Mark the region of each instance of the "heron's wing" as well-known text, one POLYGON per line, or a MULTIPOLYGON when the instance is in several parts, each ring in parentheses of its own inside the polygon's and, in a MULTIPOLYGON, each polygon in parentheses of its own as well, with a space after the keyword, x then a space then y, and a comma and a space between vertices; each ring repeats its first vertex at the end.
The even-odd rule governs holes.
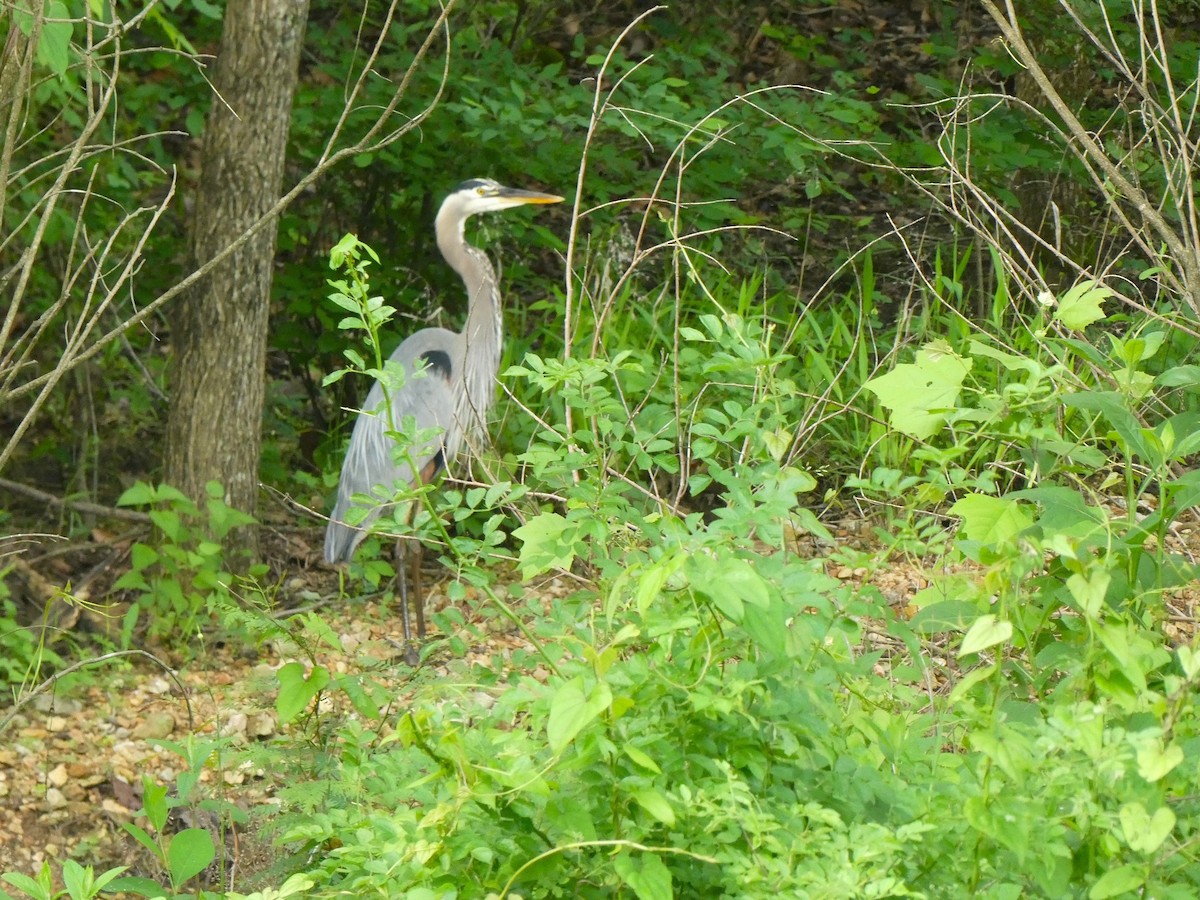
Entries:
POLYGON ((444 329, 426 329, 406 339, 391 356, 388 368, 403 371, 402 383, 386 391, 378 381, 372 388, 361 411, 357 417, 340 476, 336 501, 326 533, 325 558, 331 562, 348 561, 370 525, 388 505, 396 489, 430 478, 444 463, 444 435, 454 431, 454 378, 456 342, 462 337, 444 329), (358 504, 370 511, 356 526, 344 522, 347 512, 358 504), (418 433, 437 428, 440 434, 420 440, 418 433), (385 404, 385 396, 390 402, 390 416, 385 404), (361 495, 369 495, 372 501, 362 500, 361 495), (397 451, 407 443, 407 452, 397 451), (409 417, 416 430, 409 429, 409 417))

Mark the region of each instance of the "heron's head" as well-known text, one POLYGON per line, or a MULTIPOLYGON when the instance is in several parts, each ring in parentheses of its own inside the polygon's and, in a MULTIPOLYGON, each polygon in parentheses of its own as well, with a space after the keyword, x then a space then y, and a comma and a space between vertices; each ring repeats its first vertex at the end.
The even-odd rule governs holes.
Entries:
POLYGON ((551 204, 563 201, 561 196, 507 187, 489 179, 478 178, 464 181, 443 201, 442 212, 453 211, 455 217, 463 220, 475 214, 506 209, 517 206, 529 204, 551 204))

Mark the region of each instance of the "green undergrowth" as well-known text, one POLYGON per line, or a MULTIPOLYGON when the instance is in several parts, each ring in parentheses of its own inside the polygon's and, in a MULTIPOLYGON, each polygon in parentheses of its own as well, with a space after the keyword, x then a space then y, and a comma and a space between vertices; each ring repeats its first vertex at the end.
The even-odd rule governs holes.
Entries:
MULTIPOLYGON (((308 784, 292 790, 279 839, 315 861, 303 870, 313 897, 374 890, 416 896, 578 896, 1047 897, 1193 896, 1200 876, 1190 836, 1197 823, 1197 773, 1185 761, 1198 741, 1193 706, 1200 656, 1163 638, 1170 593, 1198 573, 1182 548, 1171 545, 1172 524, 1200 498, 1196 479, 1176 466, 1196 451, 1190 368, 1157 360, 1174 336, 1164 327, 1103 328, 1107 289, 1085 281, 1036 314, 1020 347, 998 345, 981 330, 953 333, 897 355, 889 370, 863 382, 891 436, 926 455, 899 499, 916 492, 960 523, 936 567, 942 571, 899 618, 878 590, 847 586, 789 549, 796 533, 832 540, 802 502, 814 479, 790 460, 787 427, 796 389, 767 322, 719 306, 679 329, 680 371, 701 367, 694 390, 650 352, 562 360, 529 355, 506 374, 561 402, 518 456, 530 484, 556 497, 513 531, 523 579, 573 569, 580 587, 534 623, 531 649, 483 667, 454 662, 386 732, 347 722, 335 731, 336 811, 308 784), (682 471, 691 499, 715 492, 720 501, 702 512, 671 504, 670 493, 646 488, 682 471), (1147 494, 1154 512, 1136 511, 1147 494)), ((474 568, 451 544, 446 560, 464 572, 474 568)))
MULTIPOLYGON (((1195 373, 1167 319, 1145 324, 1107 313, 1111 291, 1087 281, 1044 301, 1004 337, 936 314, 880 357, 882 326, 868 298, 854 312, 784 311, 755 285, 713 281, 698 296, 685 295, 673 340, 612 354, 543 357, 529 351, 502 376, 516 397, 553 397, 520 441, 483 463, 521 476, 410 494, 420 511, 379 525, 416 531, 451 569, 450 600, 401 705, 370 672, 343 672, 328 659, 342 644, 318 612, 279 621, 233 611, 243 593, 197 525, 238 526, 214 495, 203 513, 164 488, 136 487, 125 501, 149 506, 165 542, 142 551, 125 587, 140 592, 139 613, 189 625, 208 607, 259 640, 290 649, 274 685, 276 715, 290 730, 275 743, 239 750, 219 743, 175 746, 189 773, 169 796, 149 784, 146 816, 131 834, 159 861, 157 878, 62 868, 71 897, 90 896, 97 879, 140 896, 673 897, 1193 897, 1200 888, 1193 834, 1200 823, 1195 698, 1200 652, 1165 637, 1174 592, 1199 573, 1175 537, 1180 516, 1200 500, 1200 481, 1182 465, 1198 450, 1195 373), (208 831, 163 829, 165 808, 204 802, 197 771, 238 762, 277 772, 286 783, 252 824, 278 846, 279 864, 259 878, 282 886, 246 895, 194 888, 223 864, 208 831), (811 446, 833 459, 861 435, 874 435, 849 490, 889 498, 894 514, 877 518, 887 563, 919 550, 927 587, 903 601, 829 575, 848 555, 818 518, 811 446), (474 652, 499 621, 522 628, 521 646, 480 661, 474 652), (940 521, 941 540, 921 540, 919 515, 940 521), (814 402, 835 419, 796 425, 814 402), (552 577, 565 584, 548 604, 541 586, 552 577), (819 348, 824 368, 800 351, 819 348)), ((367 345, 336 378, 384 376, 373 348, 392 311, 370 292, 371 251, 348 238, 332 284, 346 329, 367 345)), ((347 585, 378 583, 390 570, 366 548, 347 585)), ((51 871, 8 882, 31 896, 53 896, 51 871)))

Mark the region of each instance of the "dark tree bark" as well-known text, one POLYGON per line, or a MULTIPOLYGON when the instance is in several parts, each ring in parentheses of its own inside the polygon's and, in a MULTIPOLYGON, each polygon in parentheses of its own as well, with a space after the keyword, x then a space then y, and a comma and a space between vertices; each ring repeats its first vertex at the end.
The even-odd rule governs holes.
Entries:
MULTIPOLYGON (((252 515, 256 512, 269 301, 277 227, 272 220, 180 300, 173 328, 173 356, 164 479, 195 499, 203 498, 206 483, 215 479, 224 485, 228 504, 252 515)), ((309 0, 240 0, 226 5, 223 34, 213 79, 216 92, 201 145, 201 175, 189 223, 189 249, 194 265, 204 264, 250 228, 280 197, 286 141, 309 0)), ((247 549, 254 551, 252 534, 247 549)))

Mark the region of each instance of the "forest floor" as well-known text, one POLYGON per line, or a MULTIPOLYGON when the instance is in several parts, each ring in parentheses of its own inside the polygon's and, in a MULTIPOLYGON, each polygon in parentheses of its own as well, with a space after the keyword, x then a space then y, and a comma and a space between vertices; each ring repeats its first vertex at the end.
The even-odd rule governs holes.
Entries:
MULTIPOLYGON (((288 778, 243 759, 248 749, 285 738, 307 744, 319 726, 311 720, 280 727, 274 707, 277 668, 302 656, 294 647, 278 644, 255 648, 209 640, 185 660, 151 647, 146 655, 97 657, 84 677, 76 676, 27 699, 4 730, 3 719, 14 712, 0 708, 0 870, 35 874, 48 859, 55 868, 67 857, 100 870, 129 865, 128 873, 161 879, 151 855, 123 830, 141 806, 142 776, 172 785, 188 764, 171 747, 190 740, 228 739, 221 763, 204 766, 199 777, 205 793, 248 812, 270 808, 274 794, 288 778)), ((433 654, 417 672, 404 663, 402 624, 390 591, 362 601, 339 601, 338 575, 323 565, 296 566, 297 557, 319 558, 319 534, 276 542, 267 555, 276 557, 275 571, 288 571, 287 596, 321 615, 342 645, 340 654, 323 645, 320 660, 335 674, 365 674, 396 700, 380 729, 386 731, 419 685, 478 666, 494 666, 526 645, 516 628, 497 629, 496 620, 476 614, 469 600, 460 607, 470 629, 485 636, 455 661, 433 654)), ((869 579, 900 607, 927 582, 917 563, 878 569, 829 567, 836 577, 861 584, 869 579)), ((226 838, 226 854, 242 877, 271 867, 270 841, 254 837, 261 820, 251 815, 250 823, 226 838)), ((51 591, 54 582, 79 584, 87 573, 71 573, 58 556, 39 564, 35 552, 25 580, 40 580, 40 591, 51 591)), ((548 607, 571 588, 563 578, 547 578, 523 587, 548 607)), ((432 608, 447 603, 445 569, 432 575, 428 601, 432 608)), ((839 537, 857 544, 866 524, 848 524, 839 537)), ((69 624, 79 632, 96 618, 71 615, 69 624)), ((181 814, 176 829, 206 824, 181 814)), ((119 561, 102 579, 109 584, 121 575, 119 561)), ((86 645, 87 634, 75 634, 86 645)))
MULTIPOLYGON (((90 665, 86 679, 76 678, 32 697, 15 712, 0 707, 0 873, 14 871, 34 875, 47 859, 56 868, 67 857, 102 871, 111 866, 129 866, 128 874, 164 880, 149 854, 122 829, 140 807, 142 776, 173 785, 187 764, 172 748, 194 741, 227 739, 221 754, 200 769, 200 782, 207 795, 251 813, 273 809, 273 795, 288 782, 288 773, 262 768, 246 751, 285 738, 319 752, 314 736, 345 710, 321 709, 327 721, 320 727, 312 719, 280 727, 275 711, 276 671, 282 664, 305 657, 286 644, 251 648, 205 641, 188 661, 161 656, 119 656, 90 665)), ((496 620, 477 615, 468 602, 460 606, 469 626, 484 637, 454 661, 432 653, 417 672, 404 663, 401 624, 390 593, 360 602, 338 602, 338 575, 327 567, 314 565, 292 579, 289 587, 329 624, 342 647, 341 654, 322 647, 321 660, 335 675, 362 672, 383 686, 395 702, 377 728, 386 734, 409 698, 422 684, 481 666, 494 667, 526 644, 518 630, 496 630, 496 620)), ((872 565, 824 564, 828 574, 855 587, 874 586, 900 616, 910 615, 913 595, 929 584, 934 561, 883 559, 872 565)), ((225 833, 226 862, 234 873, 234 889, 243 889, 281 857, 254 813, 246 824, 225 833)), ((1165 627, 1171 644, 1194 637, 1200 587, 1194 584, 1169 596, 1165 627)), ((845 520, 832 529, 840 546, 855 547, 862 559, 871 559, 869 522, 845 520)), ((887 658, 903 648, 866 622, 864 649, 885 651, 877 672, 887 678, 887 658)), ((561 577, 523 586, 547 606, 573 588, 561 577)), ((943 644, 930 643, 931 671, 954 669, 950 638, 943 644)), ((214 827, 212 815, 181 810, 174 827, 214 827)), ((1180 531, 1180 547, 1200 555, 1200 528, 1180 531)), ((445 605, 445 571, 433 579, 428 602, 445 605)), ((931 682, 930 691, 947 687, 931 682)), ((318 556, 315 536, 311 558, 318 556)))

